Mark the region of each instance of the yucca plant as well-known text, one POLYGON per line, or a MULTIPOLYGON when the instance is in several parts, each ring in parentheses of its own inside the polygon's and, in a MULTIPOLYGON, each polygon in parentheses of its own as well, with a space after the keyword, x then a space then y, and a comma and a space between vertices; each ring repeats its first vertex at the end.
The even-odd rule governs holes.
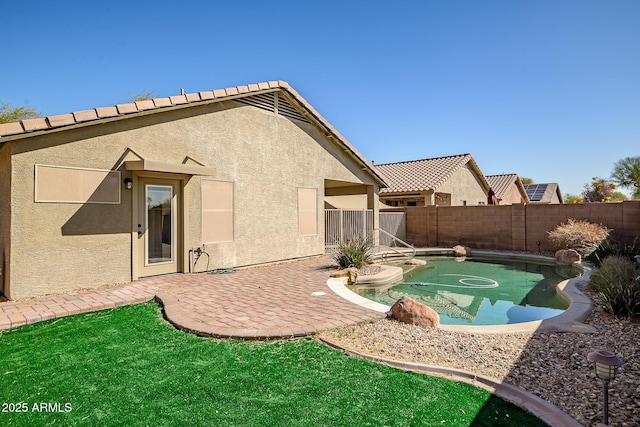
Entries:
POLYGON ((606 258, 613 255, 618 255, 626 257, 632 261, 636 255, 640 255, 640 245, 636 238, 631 242, 619 242, 614 240, 608 239, 600 244, 593 253, 590 254, 586 259, 598 266, 600 266, 601 262, 606 258))
POLYGON ((373 244, 369 239, 357 238, 341 241, 338 246, 338 250, 334 255, 335 260, 341 268, 345 268, 354 267, 360 269, 370 262, 371 258, 371 252, 373 248, 373 244))
POLYGON ((624 256, 613 255, 608 257, 603 260, 599 270, 593 273, 590 278, 589 287, 598 294, 595 302, 599 305, 607 312, 614 315, 625 316, 629 318, 634 317, 640 317, 640 270, 637 265, 624 256))

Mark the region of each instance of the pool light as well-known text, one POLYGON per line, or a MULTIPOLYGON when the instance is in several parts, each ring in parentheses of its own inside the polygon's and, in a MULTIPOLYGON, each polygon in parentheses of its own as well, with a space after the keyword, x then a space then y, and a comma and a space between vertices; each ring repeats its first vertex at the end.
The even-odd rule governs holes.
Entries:
POLYGON ((602 380, 603 386, 603 423, 608 426, 608 383, 615 378, 616 372, 618 367, 623 365, 624 362, 613 353, 613 352, 605 350, 596 350, 591 352, 587 355, 587 359, 595 363, 595 371, 596 377, 602 380))

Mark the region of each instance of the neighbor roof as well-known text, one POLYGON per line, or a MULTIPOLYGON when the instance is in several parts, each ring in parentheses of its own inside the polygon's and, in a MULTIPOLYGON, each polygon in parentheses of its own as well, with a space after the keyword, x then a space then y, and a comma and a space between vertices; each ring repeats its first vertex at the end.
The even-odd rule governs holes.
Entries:
POLYGON ((561 204, 562 202, 562 197, 557 183, 546 183, 542 184, 532 184, 524 185, 525 190, 531 202, 546 203, 552 202, 554 193, 557 194, 558 199, 561 204))
MULTIPOLYGON (((146 100, 74 112, 66 114, 23 120, 19 122, 0 124, 0 144, 7 141, 21 139, 49 132, 62 131, 67 129, 99 124, 104 122, 123 119, 138 115, 151 114, 172 109, 186 108, 190 106, 201 105, 230 100, 246 101, 251 98, 255 102, 246 102, 261 108, 266 108, 264 99, 259 96, 273 92, 281 91, 290 103, 298 104, 297 108, 290 105, 281 105, 282 110, 287 109, 288 117, 306 121, 311 120, 324 129, 326 137, 335 141, 360 162, 378 181, 381 186, 386 185, 383 179, 368 160, 353 146, 301 96, 285 81, 278 80, 234 87, 146 100)), ((279 106, 271 106, 272 109, 279 106)))
POLYGON ((505 196, 511 185, 515 183, 522 197, 528 199, 528 196, 520 179, 518 174, 511 173, 513 174, 502 174, 486 176, 487 181, 498 199, 503 199, 505 196))
POLYGON ((413 192, 418 191, 436 190, 441 186, 460 168, 468 163, 477 175, 484 187, 488 190, 489 186, 483 174, 475 160, 471 154, 462 154, 450 156, 377 165, 373 166, 382 176, 389 187, 380 190, 381 193, 413 192))

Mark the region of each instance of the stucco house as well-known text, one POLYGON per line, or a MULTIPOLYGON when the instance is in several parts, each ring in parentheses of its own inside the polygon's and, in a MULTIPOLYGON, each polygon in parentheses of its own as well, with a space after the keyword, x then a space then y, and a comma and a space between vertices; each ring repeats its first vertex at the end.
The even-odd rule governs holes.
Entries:
POLYGON ((529 203, 529 199, 526 191, 518 175, 516 174, 500 174, 486 176, 487 181, 495 193, 499 205, 508 205, 520 203, 529 203))
POLYGON ((562 196, 558 183, 544 183, 542 184, 529 184, 524 186, 531 203, 548 204, 560 204, 564 202, 562 196))
POLYGON ((387 187, 380 190, 380 201, 391 207, 412 206, 429 206, 433 205, 448 206, 481 205, 486 204, 489 185, 479 166, 471 154, 459 154, 450 156, 383 164, 377 164, 373 167, 385 180, 387 187))
POLYGON ((377 223, 379 188, 386 184, 369 162, 285 81, 272 81, 256 84, 141 101, 0 125, 0 291, 12 299, 125 282, 156 275, 252 265, 324 254, 324 196, 356 194, 364 195, 377 223))

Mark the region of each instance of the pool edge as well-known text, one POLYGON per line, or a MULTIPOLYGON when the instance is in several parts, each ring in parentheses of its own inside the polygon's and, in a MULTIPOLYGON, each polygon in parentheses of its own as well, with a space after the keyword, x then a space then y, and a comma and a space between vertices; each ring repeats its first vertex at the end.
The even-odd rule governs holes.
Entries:
MULTIPOLYGON (((582 275, 562 281, 557 285, 559 293, 569 301, 569 307, 562 313, 556 316, 542 320, 502 325, 439 325, 438 329, 446 331, 488 334, 530 333, 539 332, 562 332, 591 333, 595 332, 595 328, 583 323, 591 312, 593 307, 592 300, 579 290, 577 284, 588 282, 592 269, 588 263, 583 262, 575 265, 582 269, 582 275)), ((348 301, 379 312, 389 314, 391 307, 368 299, 356 294, 346 287, 347 279, 329 279, 326 284, 332 291, 348 301)), ((473 250, 473 252, 512 259, 525 260, 545 261, 555 263, 555 258, 543 255, 473 250)), ((442 252, 445 248, 416 249, 417 255, 442 252)))

